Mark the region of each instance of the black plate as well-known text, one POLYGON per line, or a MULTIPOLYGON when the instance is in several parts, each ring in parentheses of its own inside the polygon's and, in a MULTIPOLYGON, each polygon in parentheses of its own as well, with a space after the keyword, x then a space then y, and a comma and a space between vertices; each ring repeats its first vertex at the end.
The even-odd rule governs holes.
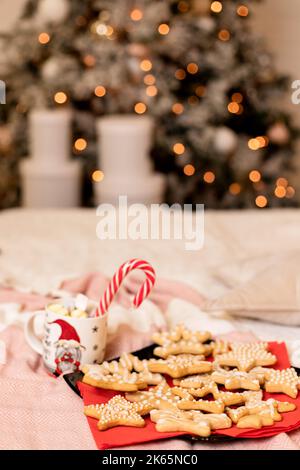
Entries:
MULTIPOLYGON (((212 434, 211 436, 207 437, 192 436, 186 435, 180 437, 189 441, 198 441, 219 442, 223 442, 237 440, 229 436, 216 435, 212 434)), ((82 380, 84 374, 79 371, 69 374, 65 374, 63 377, 66 382, 77 395, 81 397, 80 392, 77 386, 77 382, 82 380)), ((145 359, 150 359, 154 357, 153 351, 156 346, 154 344, 147 347, 134 352, 132 353, 142 360, 145 359)), ((120 358, 115 358, 116 361, 120 358)))
MULTIPOLYGON (((67 374, 66 373, 63 377, 66 382, 77 395, 81 397, 80 391, 79 390, 77 386, 77 382, 82 380, 84 374, 79 371, 71 373, 67 374)), ((154 344, 134 352, 133 351, 134 356, 135 354, 140 360, 153 358, 154 354, 153 353, 155 346, 154 344)), ((115 358, 110 360, 119 360, 119 357, 115 358)))
MULTIPOLYGON (((238 439, 228 436, 224 436, 217 434, 213 434, 208 437, 190 436, 188 435, 180 437, 189 441, 196 441, 219 442, 223 442, 230 441, 238 439)), ((77 382, 82 380, 84 374, 79 371, 74 373, 66 374, 63 377, 66 382, 77 395, 81 397, 80 391, 77 386, 77 382)), ((154 344, 134 352, 132 353, 142 360, 145 359, 150 359, 154 357, 153 351, 156 346, 154 344)), ((300 377, 300 368, 295 368, 296 372, 300 377)), ((115 360, 119 360, 119 357, 116 357, 115 360)))

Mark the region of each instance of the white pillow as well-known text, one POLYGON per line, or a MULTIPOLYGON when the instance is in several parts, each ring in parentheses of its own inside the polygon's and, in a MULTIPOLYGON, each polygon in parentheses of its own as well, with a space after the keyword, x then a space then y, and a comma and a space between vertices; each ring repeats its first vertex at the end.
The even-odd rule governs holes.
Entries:
MULTIPOLYGON (((284 257, 281 256, 276 259, 267 262, 267 268, 263 270, 259 269, 252 278, 232 288, 219 298, 212 300, 206 302, 204 310, 210 312, 218 311, 222 310, 231 315, 253 318, 275 323, 290 325, 300 325, 300 251, 284 257)), ((227 279, 227 285, 232 285, 232 279, 227 279)), ((236 277, 237 270, 230 269, 230 272, 234 272, 236 277)))

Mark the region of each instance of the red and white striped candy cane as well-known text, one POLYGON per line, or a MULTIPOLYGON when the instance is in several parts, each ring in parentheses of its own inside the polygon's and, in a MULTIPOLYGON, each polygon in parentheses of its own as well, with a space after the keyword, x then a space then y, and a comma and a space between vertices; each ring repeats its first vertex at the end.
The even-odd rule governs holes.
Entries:
POLYGON ((155 282, 156 276, 154 269, 149 263, 143 260, 137 259, 133 259, 123 263, 113 277, 102 298, 99 304, 99 310, 97 313, 98 316, 106 313, 116 294, 119 289, 122 282, 127 275, 132 271, 136 269, 142 270, 146 274, 146 279, 135 296, 133 300, 133 304, 135 308, 139 307, 143 301, 149 294, 155 282))

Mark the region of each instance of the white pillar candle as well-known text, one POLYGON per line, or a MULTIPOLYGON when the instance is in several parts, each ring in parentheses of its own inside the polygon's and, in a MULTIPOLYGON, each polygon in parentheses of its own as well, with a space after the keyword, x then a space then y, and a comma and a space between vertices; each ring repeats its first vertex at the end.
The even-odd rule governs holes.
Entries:
POLYGON ((71 133, 72 111, 67 109, 59 110, 35 110, 30 113, 29 120, 29 136, 31 152, 31 158, 28 158, 21 162, 20 167, 20 171, 22 179, 22 193, 23 205, 26 207, 73 207, 80 204, 80 188, 81 162, 77 160, 71 160, 71 133))
POLYGON ((129 203, 137 202, 147 204, 162 202, 165 183, 164 176, 153 172, 150 158, 150 154, 153 126, 153 121, 151 117, 146 116, 124 115, 116 115, 100 118, 97 122, 97 130, 99 142, 99 168, 104 172, 104 179, 100 182, 94 184, 95 200, 96 203, 108 202, 117 205, 119 196, 126 195, 129 203))
POLYGON ((97 123, 97 129, 99 140, 99 167, 104 173, 105 177, 115 176, 120 175, 121 178, 131 177, 134 174, 142 177, 151 173, 151 164, 149 154, 151 144, 153 125, 151 117, 130 115, 116 115, 100 118, 97 123))
POLYGON ((71 110, 67 109, 61 110, 52 110, 42 109, 40 110, 34 110, 30 113, 29 120, 29 136, 31 153, 32 157, 36 164, 42 167, 52 168, 68 160, 70 156, 71 140, 71 127, 72 115, 71 110))

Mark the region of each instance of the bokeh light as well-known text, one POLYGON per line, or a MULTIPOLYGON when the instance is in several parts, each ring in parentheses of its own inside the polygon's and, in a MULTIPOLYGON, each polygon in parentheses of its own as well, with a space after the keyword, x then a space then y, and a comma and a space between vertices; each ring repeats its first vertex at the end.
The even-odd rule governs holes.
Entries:
POLYGON ((100 182, 104 179, 104 175, 103 171, 99 170, 95 170, 94 172, 93 170, 92 176, 92 180, 95 182, 100 182))
POLYGON ((56 93, 55 93, 54 97, 54 101, 58 104, 62 104, 66 103, 68 98, 66 94, 67 93, 65 93, 61 91, 56 93))
POLYGON ((84 151, 87 147, 87 141, 83 138, 79 138, 75 141, 74 146, 75 150, 81 152, 79 151, 84 151))
POLYGON ((174 153, 178 155, 182 155, 185 151, 185 147, 184 144, 183 144, 179 142, 178 142, 173 145, 173 149, 174 153))
POLYGON ((158 26, 158 32, 162 35, 167 35, 169 33, 170 29, 170 28, 167 24, 163 23, 158 26))
POLYGON ((100 85, 95 88, 94 93, 97 97, 101 97, 105 96, 106 92, 106 88, 104 86, 100 85))
POLYGON ((184 166, 183 171, 186 176, 193 176, 195 173, 195 168, 192 164, 188 164, 184 166))
POLYGON ((214 1, 211 3, 211 7, 210 7, 212 12, 216 13, 220 13, 222 11, 223 7, 222 3, 219 1, 214 1))
POLYGON ((266 196, 260 195, 256 197, 255 202, 256 206, 260 208, 263 208, 267 206, 268 202, 267 198, 265 197, 266 196))
POLYGON ((51 39, 49 34, 45 32, 43 32, 39 34, 38 39, 39 43, 43 45, 44 45, 50 42, 50 38, 51 39))
POLYGON ((212 184, 215 180, 215 174, 211 171, 207 171, 206 173, 205 171, 203 178, 204 182, 208 184, 212 184))
POLYGON ((137 114, 142 114, 146 112, 147 108, 146 104, 142 102, 139 102, 135 104, 134 109, 137 114))

